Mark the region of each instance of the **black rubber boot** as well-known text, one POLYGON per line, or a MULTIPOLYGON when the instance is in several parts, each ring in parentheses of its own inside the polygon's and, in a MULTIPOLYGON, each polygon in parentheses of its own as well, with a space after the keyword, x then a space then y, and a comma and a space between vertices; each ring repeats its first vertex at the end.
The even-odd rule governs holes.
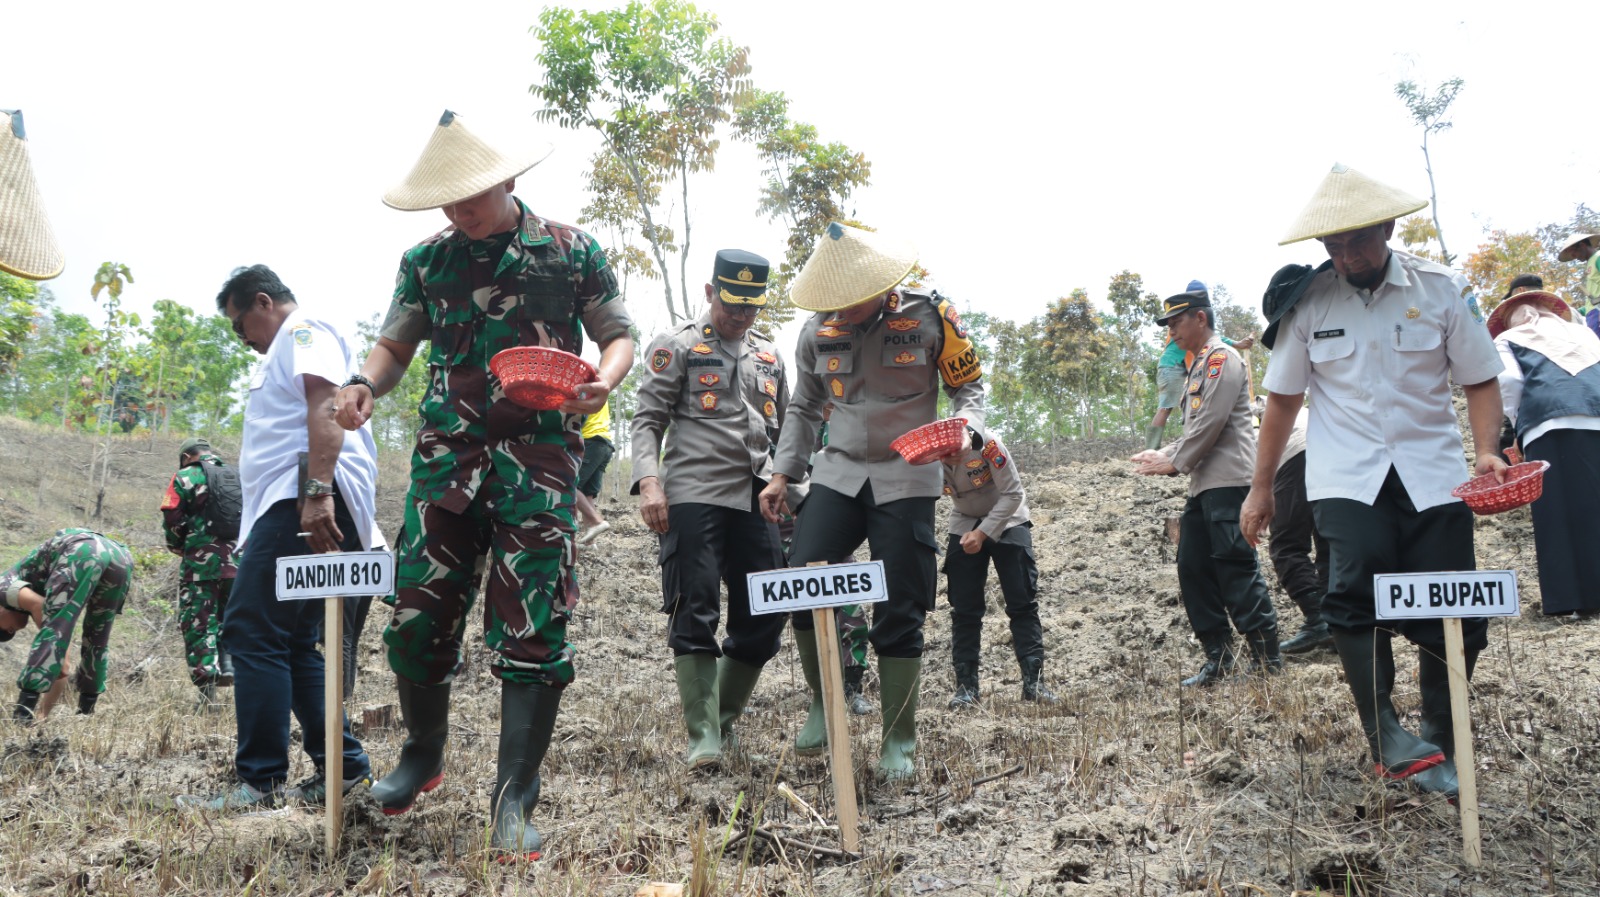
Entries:
POLYGON ((208 681, 198 686, 198 695, 195 707, 196 713, 205 714, 219 710, 221 706, 216 697, 216 683, 208 681))
MULTIPOLYGON (((1445 794, 1453 803, 1459 794, 1458 772, 1455 764, 1454 735, 1449 687, 1448 666, 1445 660, 1427 649, 1421 649, 1419 653, 1419 686, 1422 698, 1421 736, 1424 740, 1439 746, 1446 759, 1443 763, 1414 775, 1411 779, 1422 791, 1445 794)), ((1470 682, 1479 652, 1467 649, 1465 658, 1467 676, 1470 682)))
POLYGON ((863 695, 862 683, 865 671, 865 666, 844 666, 843 679, 843 685, 847 708, 852 715, 868 715, 876 711, 876 707, 863 695))
POLYGON ((1375 629, 1333 629, 1335 642, 1376 767, 1377 774, 1388 779, 1406 778, 1443 763, 1445 756, 1437 745, 1417 737, 1401 726, 1391 700, 1395 672, 1390 633, 1375 629))
POLYGON ((1248 672, 1253 673, 1277 674, 1283 670, 1283 662, 1280 652, 1277 626, 1273 625, 1244 634, 1250 656, 1248 672))
POLYGON ((1303 654, 1324 646, 1332 647, 1332 636, 1321 614, 1322 595, 1313 593, 1309 595, 1293 597, 1294 602, 1301 611, 1304 619, 1296 634, 1281 645, 1281 653, 1286 654, 1303 654))
POLYGON ((234 683, 234 670, 232 657, 230 653, 218 650, 218 662, 219 674, 215 684, 220 687, 231 687, 234 683))
POLYGON ((78 696, 78 715, 93 715, 100 695, 97 693, 80 692, 78 696))
POLYGON ((491 802, 491 817, 493 821, 492 847, 500 853, 500 862, 511 862, 519 859, 538 860, 543 840, 528 818, 538 802, 540 791, 539 769, 550 743, 563 690, 542 683, 530 685, 502 682, 501 725, 497 766, 497 783, 491 802))
POLYGON ((373 784, 371 793, 386 815, 399 815, 411 809, 420 794, 432 790, 442 783, 444 753, 448 732, 448 716, 451 688, 449 684, 431 687, 420 686, 403 677, 397 676, 396 683, 402 715, 408 734, 402 746, 400 758, 392 771, 373 784))
POLYGON ((1201 687, 1208 686, 1223 679, 1232 673, 1235 661, 1233 649, 1233 639, 1231 630, 1217 630, 1217 631, 1199 634, 1205 654, 1206 661, 1200 670, 1194 675, 1181 681, 1182 687, 1201 687))
POLYGON ((1042 676, 1043 656, 1019 658, 1022 682, 1021 687, 1023 701, 1049 704, 1058 703, 1059 697, 1043 683, 1042 676))
POLYGON ((956 685, 954 694, 947 705, 949 709, 973 708, 979 704, 979 666, 975 663, 956 663, 954 666, 956 685))
POLYGON ((12 709, 12 718, 19 723, 29 724, 35 719, 36 709, 42 693, 20 690, 18 699, 12 709))

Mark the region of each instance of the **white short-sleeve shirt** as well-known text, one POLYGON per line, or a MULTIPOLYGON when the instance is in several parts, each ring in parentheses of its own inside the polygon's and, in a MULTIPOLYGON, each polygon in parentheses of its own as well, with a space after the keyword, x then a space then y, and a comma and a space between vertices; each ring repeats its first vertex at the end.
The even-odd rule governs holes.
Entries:
MULTIPOLYGON (((244 542, 253 523, 274 503, 298 495, 298 454, 309 450, 304 376, 316 376, 337 386, 359 370, 355 352, 338 329, 295 308, 284 321, 267 352, 252 375, 246 407, 244 433, 239 466, 243 503, 239 542, 244 542)), ((369 422, 357 431, 346 431, 336 468, 335 485, 351 513, 365 548, 374 548, 375 524, 376 449, 369 422)))
POLYGON ((1356 288, 1331 270, 1319 274, 1280 330, 1263 384, 1272 393, 1297 395, 1310 390, 1310 409, 1307 436, 1307 499, 1346 498, 1373 504, 1389 468, 1393 465, 1418 511, 1457 500, 1449 492, 1468 478, 1461 435, 1448 384, 1476 385, 1493 380, 1503 367, 1464 277, 1445 267, 1395 249, 1383 281, 1372 292, 1356 288))

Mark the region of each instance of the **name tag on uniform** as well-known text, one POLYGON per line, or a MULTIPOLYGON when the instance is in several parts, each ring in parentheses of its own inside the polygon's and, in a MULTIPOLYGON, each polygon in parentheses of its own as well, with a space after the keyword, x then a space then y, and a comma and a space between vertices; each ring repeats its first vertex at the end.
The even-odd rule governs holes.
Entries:
POLYGON ((1319 339, 1341 337, 1345 335, 1345 329, 1334 329, 1314 332, 1314 339, 1319 339))

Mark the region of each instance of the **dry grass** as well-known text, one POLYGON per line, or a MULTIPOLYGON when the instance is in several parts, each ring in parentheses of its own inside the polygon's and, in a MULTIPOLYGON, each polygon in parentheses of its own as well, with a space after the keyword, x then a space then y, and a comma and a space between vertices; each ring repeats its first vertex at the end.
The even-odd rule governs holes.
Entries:
MULTIPOLYGON (((660 614, 654 547, 627 499, 607 492, 601 506, 616 528, 582 564, 583 600, 571 631, 581 658, 545 769, 545 800, 536 812, 549 849, 539 864, 499 866, 483 850, 497 733, 498 694, 480 646, 456 690, 445 784, 404 817, 383 817, 361 790, 351 796, 342 851, 325 856, 317 816, 301 809, 230 819, 173 811, 173 795, 217 790, 230 782, 233 712, 196 716, 170 611, 175 567, 160 554, 155 511, 177 444, 116 443, 106 526, 146 558, 129 610, 116 629, 111 689, 93 718, 60 714, 27 730, 0 721, 0 894, 627 895, 648 881, 682 882, 691 895, 1288 895, 1294 893, 1417 895, 1587 894, 1599 892, 1600 721, 1593 656, 1600 628, 1540 618, 1533 576, 1524 577, 1525 619, 1495 625, 1475 682, 1474 710, 1485 843, 1482 869, 1463 867, 1455 811, 1442 801, 1378 783, 1366 772, 1365 747, 1332 654, 1299 662, 1274 680, 1238 680, 1195 695, 1175 685, 1199 660, 1180 607, 1163 522, 1180 505, 1182 482, 1131 478, 1120 462, 1084 462, 1031 476, 1051 681, 1064 700, 1051 709, 1023 704, 997 593, 985 625, 983 704, 976 712, 949 712, 948 617, 931 616, 920 722, 919 780, 907 789, 873 784, 878 717, 852 720, 865 846, 859 859, 839 859, 836 836, 778 792, 780 782, 831 819, 833 793, 823 764, 787 752, 805 712, 805 688, 790 646, 770 666, 740 727, 743 748, 719 775, 688 775, 678 758, 684 742, 660 614)), ((10 561, 57 526, 83 522, 89 444, 74 437, 0 421, 0 450, 14 461, 0 478, 0 560, 10 561)), ((1526 514, 1480 520, 1481 565, 1533 569, 1526 514)), ((392 702, 374 615, 353 707, 392 702)), ((397 521, 405 458, 386 456, 381 510, 390 533, 397 521)), ((365 733, 375 764, 386 769, 398 754, 400 732, 365 733)), ((1415 711, 1414 660, 1403 650, 1398 703, 1415 711)), ((0 645, 6 675, 20 664, 23 644, 0 645)), ((1281 604, 1285 629, 1299 617, 1281 604)))

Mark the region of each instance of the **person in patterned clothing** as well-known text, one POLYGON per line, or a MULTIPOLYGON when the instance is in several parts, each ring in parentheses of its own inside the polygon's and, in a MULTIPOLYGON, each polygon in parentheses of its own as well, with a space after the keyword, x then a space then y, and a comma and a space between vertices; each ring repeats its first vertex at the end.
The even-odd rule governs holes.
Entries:
POLYGON ((462 637, 473 598, 475 559, 488 554, 484 641, 498 655, 492 670, 502 684, 497 783, 491 802, 492 846, 504 856, 538 856, 541 836, 527 819, 539 796, 538 770, 551 738, 562 690, 574 679, 573 651, 566 628, 578 595, 573 573, 575 480, 582 452, 581 428, 585 416, 598 411, 633 364, 632 326, 614 274, 596 240, 578 229, 537 216, 513 194, 516 180, 548 152, 503 154, 467 130, 458 116, 446 110, 411 174, 383 200, 400 210, 441 209, 451 225, 403 254, 388 315, 361 372, 348 381, 337 397, 338 421, 349 428, 369 420, 374 401, 397 385, 422 340, 429 340, 430 385, 423 403, 402 529, 397 542, 397 595, 384 638, 407 730, 399 762, 371 791, 387 814, 403 813, 442 779, 451 683, 462 667, 462 637), (533 411, 508 400, 488 364, 499 350, 533 344, 579 353, 586 333, 600 345, 599 373, 556 411, 533 411))
MULTIPOLYGON (((889 446, 898 436, 935 421, 941 384, 950 401, 952 416, 967 418, 970 438, 980 446, 985 411, 981 364, 954 305, 933 291, 899 286, 916 264, 915 250, 879 234, 832 222, 821 237, 790 291, 795 306, 817 313, 806 322, 795 351, 795 391, 780 439, 771 480, 760 496, 762 511, 774 523, 787 509, 787 486, 804 478, 811 460, 810 488, 798 523, 790 566, 847 560, 864 541, 885 566, 888 600, 874 604, 869 639, 877 655, 882 719, 878 778, 902 782, 915 777, 916 718, 924 644, 922 623, 935 605, 938 543, 934 527, 935 504, 942 490, 937 466, 912 466, 889 446), (825 405, 832 403, 827 446, 812 456, 825 405)), ((827 746, 816 635, 809 612, 793 617, 796 644, 813 702, 795 747, 798 753, 821 753, 827 746)))
POLYGON ((768 260, 740 249, 716 252, 712 282, 706 284, 707 311, 654 338, 647 352, 648 370, 640 386, 632 433, 634 484, 644 522, 658 537, 665 614, 689 744, 686 761, 691 769, 716 766, 766 662, 778 652, 785 617, 781 614, 751 615, 746 575, 783 567, 781 537, 775 526, 761 518, 757 497, 769 478, 772 461, 769 447, 784 418, 789 393, 784 363, 768 335, 750 329, 766 302, 768 260), (722 585, 728 592, 726 638, 718 645, 722 585))
POLYGON ((100 694, 104 692, 108 663, 108 644, 115 617, 121 612, 130 583, 133 559, 125 545, 86 529, 68 528, 57 533, 0 576, 0 642, 8 641, 31 620, 40 628, 17 682, 20 692, 12 713, 19 721, 45 716, 60 694, 66 680, 66 657, 74 625, 82 616, 81 661, 76 676, 79 714, 92 714, 100 694))
POLYGON ((998 438, 990 438, 981 449, 967 448, 943 459, 944 492, 952 501, 944 569, 951 612, 951 643, 957 690, 949 704, 951 709, 976 706, 979 701, 979 664, 985 587, 991 560, 1000 585, 1021 675, 1021 695, 1024 701, 1052 704, 1059 699, 1043 682, 1044 642, 1037 601, 1037 573, 1026 494, 1012 458, 998 438))
POLYGON ((170 483, 161 506, 166 547, 182 558, 180 565, 179 620, 191 682, 201 691, 200 706, 205 709, 214 703, 216 687, 233 684, 232 658, 219 650, 218 639, 223 612, 237 572, 234 540, 214 536, 207 512, 210 495, 207 470, 226 467, 204 438, 191 438, 180 447, 180 467, 170 483))

